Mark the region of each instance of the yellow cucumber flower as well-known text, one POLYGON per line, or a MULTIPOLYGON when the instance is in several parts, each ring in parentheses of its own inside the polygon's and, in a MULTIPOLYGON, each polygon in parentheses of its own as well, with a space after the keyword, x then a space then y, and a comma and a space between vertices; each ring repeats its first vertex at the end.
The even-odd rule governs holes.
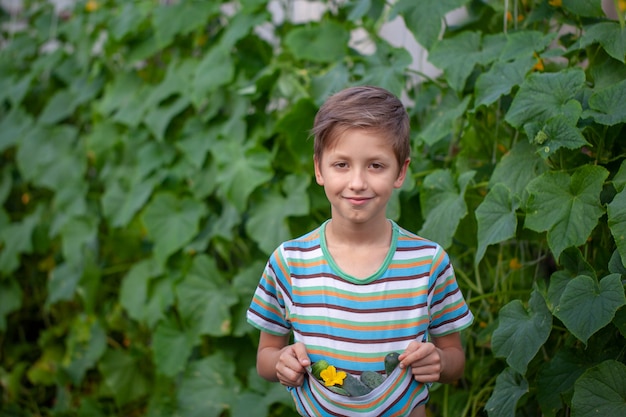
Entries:
POLYGON ((325 386, 343 385, 343 381, 346 377, 346 373, 343 371, 337 371, 334 366, 330 365, 325 369, 321 371, 320 375, 324 382, 325 386))

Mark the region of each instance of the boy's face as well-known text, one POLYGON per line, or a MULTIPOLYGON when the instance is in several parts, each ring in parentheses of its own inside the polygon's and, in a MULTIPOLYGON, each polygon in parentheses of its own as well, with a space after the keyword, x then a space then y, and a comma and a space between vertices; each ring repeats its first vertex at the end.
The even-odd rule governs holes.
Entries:
POLYGON ((351 129, 342 134, 331 146, 324 149, 321 159, 314 159, 316 182, 323 186, 332 208, 332 220, 345 221, 359 224, 386 219, 386 207, 393 190, 402 186, 409 162, 408 158, 400 167, 389 140, 375 133, 357 129, 351 129))

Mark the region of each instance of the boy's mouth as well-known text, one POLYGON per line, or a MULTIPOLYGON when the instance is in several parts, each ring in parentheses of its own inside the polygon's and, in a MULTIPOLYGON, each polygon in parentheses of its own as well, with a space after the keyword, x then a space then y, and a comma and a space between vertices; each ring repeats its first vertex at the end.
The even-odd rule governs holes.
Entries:
POLYGON ((354 205, 360 205, 364 204, 370 200, 371 200, 371 197, 344 197, 347 201, 354 205))

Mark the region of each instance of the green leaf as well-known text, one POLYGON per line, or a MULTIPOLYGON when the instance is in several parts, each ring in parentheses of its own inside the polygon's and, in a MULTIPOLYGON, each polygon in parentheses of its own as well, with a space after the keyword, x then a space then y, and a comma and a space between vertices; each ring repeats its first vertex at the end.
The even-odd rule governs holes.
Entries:
POLYGON ((438 170, 425 177, 420 195, 420 202, 426 219, 419 233, 420 235, 437 242, 445 248, 450 246, 460 220, 467 215, 467 208, 464 197, 467 186, 476 172, 470 171, 462 174, 458 181, 460 187, 457 188, 449 170, 438 170))
POLYGON ((579 41, 569 49, 583 49, 588 46, 595 43, 599 43, 610 56, 623 63, 626 63, 626 30, 621 27, 619 22, 612 22, 607 21, 587 26, 583 30, 579 41))
POLYGON ((257 260, 244 268, 240 269, 232 281, 232 285, 233 289, 237 294, 239 298, 239 302, 233 314, 233 336, 239 337, 255 331, 247 321, 246 314, 249 306, 249 302, 252 298, 255 290, 259 282, 260 276, 265 265, 264 261, 257 260))
POLYGON ((117 130, 115 124, 107 120, 93 124, 91 132, 85 136, 85 144, 87 152, 97 160, 102 160, 104 155, 121 142, 121 135, 117 130))
POLYGON ((98 367, 104 378, 104 382, 111 391, 115 401, 118 406, 122 406, 132 401, 140 399, 148 394, 150 383, 140 363, 140 359, 133 356, 126 351, 109 349, 100 361, 98 367))
POLYGON ((117 41, 121 41, 123 38, 137 30, 137 28, 142 26, 147 17, 151 14, 151 10, 144 6, 145 4, 134 2, 124 2, 119 5, 121 8, 117 14, 111 18, 110 27, 110 36, 117 41))
POLYGON ((170 319, 161 322, 157 327, 153 335, 153 351, 154 361, 157 371, 166 376, 173 377, 183 371, 192 351, 194 344, 194 337, 184 329, 181 329, 174 319, 170 319))
POLYGON ((20 255, 30 253, 33 249, 33 233, 40 220, 43 210, 43 206, 38 206, 37 210, 25 217, 22 221, 11 223, 0 231, 0 242, 3 243, 0 253, 0 272, 7 276, 20 266, 20 255))
POLYGON ((221 127, 219 126, 206 126, 199 118, 190 118, 183 129, 182 136, 176 143, 176 147, 183 153, 193 166, 199 169, 203 167, 208 153, 219 136, 221 127))
POLYGON ((597 166, 583 165, 576 170, 571 177, 563 172, 546 172, 528 184, 527 190, 529 194, 525 227, 538 232, 547 231, 548 244, 557 259, 565 248, 584 244, 604 211, 600 203, 600 195, 604 182, 608 175, 605 168, 597 166))
POLYGON ((267 11, 260 9, 251 14, 244 11, 240 11, 233 16, 226 26, 220 42, 225 48, 231 48, 235 46, 237 42, 246 36, 254 29, 271 19, 267 11))
POLYGON ((589 366, 577 352, 571 350, 559 349, 552 360, 540 369, 537 378, 537 399, 540 405, 544 417, 556 417, 558 411, 563 408, 563 397, 570 395, 573 391, 575 382, 585 371, 589 366))
POLYGON ((97 103, 96 107, 103 116, 112 116, 113 120, 132 127, 137 126, 143 118, 151 91, 141 78, 140 78, 135 71, 118 74, 114 79, 105 89, 103 98, 97 103))
POLYGON ((271 254, 280 243, 292 237, 288 224, 288 216, 303 216, 309 213, 309 200, 307 189, 310 183, 310 176, 300 176, 292 175, 285 178, 284 195, 277 192, 264 194, 264 199, 254 207, 246 224, 246 231, 266 254, 271 254))
POLYGON ((249 370, 247 374, 248 388, 255 392, 262 394, 264 397, 263 402, 269 406, 269 405, 278 403, 287 405, 291 408, 293 408, 293 400, 290 393, 280 385, 266 380, 259 376, 256 367, 252 366, 249 370))
POLYGON ((608 225, 615 242, 618 251, 621 257, 622 264, 626 265, 626 187, 619 192, 607 206, 608 225))
POLYGON ((220 87, 225 85, 232 81, 235 73, 233 58, 231 52, 227 49, 218 45, 209 50, 197 67, 193 80, 193 89, 192 102, 198 107, 204 103, 210 98, 212 93, 220 87))
POLYGON ((596 278, 596 272, 590 263, 584 257, 579 248, 571 247, 563 251, 559 258, 559 264, 573 277, 580 275, 587 275, 596 278))
POLYGON ((601 0, 562 0, 562 7, 572 13, 578 15, 582 17, 586 17, 605 18, 605 13, 604 13, 601 0))
POLYGON ((623 262, 619 253, 616 249, 612 254, 608 264, 609 272, 612 273, 618 273, 622 275, 626 275, 626 266, 623 262))
POLYGON ((560 270, 553 273, 550 277, 550 279, 547 296, 547 301, 548 301, 550 310, 553 311, 559 305, 561 297, 567 285, 573 278, 572 274, 569 272, 564 270, 560 270))
POLYGON ((500 160, 497 164, 489 180, 489 187, 492 188, 498 183, 502 183, 510 190, 512 195, 522 198, 527 185, 536 178, 548 169, 548 167, 544 160, 536 153, 532 145, 526 141, 518 141, 500 160))
POLYGON ((482 44, 482 50, 480 63, 485 66, 491 63, 497 63, 505 48, 509 48, 516 39, 518 38, 504 33, 492 33, 483 35, 482 44))
POLYGON ((156 278, 149 282, 148 291, 148 299, 144 309, 144 321, 150 329, 154 329, 156 325, 170 312, 175 303, 175 293, 174 288, 180 277, 180 273, 171 271, 167 274, 156 278))
POLYGON ((72 381, 76 386, 80 385, 87 371, 95 366, 97 362, 106 350, 107 342, 106 332, 95 317, 83 315, 79 315, 73 321, 70 330, 69 335, 66 340, 66 349, 65 356, 63 360, 63 368, 69 375, 72 381))
POLYGON ((16 107, 7 114, 4 115, 0 121, 0 152, 1 152, 15 145, 20 141, 22 137, 29 129, 33 123, 32 117, 25 112, 21 107, 16 107))
POLYGON ((626 189, 626 160, 624 160, 621 164, 619 169, 612 179, 611 182, 612 180, 613 185, 618 192, 620 192, 626 189))
MULTIPOLYGON (((576 122, 566 115, 557 115, 547 120, 543 126, 539 126, 534 123, 530 123, 525 125, 526 132, 531 141, 541 149, 539 153, 543 158, 547 158, 563 147, 570 149, 578 149, 589 144, 586 140, 581 131, 576 125, 576 122)), ((572 101, 570 107, 575 108, 574 113, 582 114, 579 102, 572 101)), ((575 116, 576 121, 579 116, 575 116)))
POLYGON ((511 191, 502 183, 497 183, 489 192, 476 210, 475 214, 478 225, 478 245, 475 257, 475 264, 478 264, 484 255, 487 247, 492 244, 498 243, 514 237, 517 229, 517 220, 516 211, 520 206, 519 198, 511 195, 511 191))
POLYGON ((211 151, 220 168, 217 179, 221 193, 241 212, 245 210, 249 195, 259 186, 272 178, 273 172, 271 168, 272 156, 268 151, 251 143, 243 146, 231 140, 220 140, 211 151))
POLYGON ((123 278, 119 293, 119 301, 121 305, 127 312, 130 317, 138 321, 142 321, 146 318, 145 311, 148 295, 149 285, 150 281, 164 273, 162 266, 153 259, 147 259, 145 260, 137 261, 123 278))
POLYGON ((127 227, 135 215, 145 204, 152 194, 155 188, 163 179, 163 175, 156 175, 135 183, 131 184, 127 187, 118 180, 110 181, 101 197, 101 203, 104 216, 112 227, 127 227))
POLYGON ((83 266, 71 263, 61 263, 52 270, 48 284, 48 297, 46 300, 46 306, 47 308, 59 301, 68 301, 73 299, 79 281, 83 273, 83 266))
POLYGON ((239 300, 225 279, 222 272, 217 269, 214 260, 203 254, 194 259, 192 268, 176 288, 178 307, 186 325, 194 329, 194 333, 198 335, 224 336, 230 334, 232 329, 232 321, 230 309, 239 300))
POLYGON ((254 409, 260 415, 269 415, 269 408, 267 404, 265 404, 264 395, 247 391, 242 392, 244 393, 239 394, 231 412, 232 417, 250 417, 250 410, 254 409))
POLYGON ((284 39, 285 46, 287 47, 297 60, 305 60, 320 63, 328 63, 341 61, 346 54, 350 35, 344 26, 330 20, 323 20, 318 24, 311 24, 310 26, 298 27, 288 32, 284 39))
POLYGON ((525 57, 509 62, 496 61, 488 71, 483 73, 477 78, 475 86, 475 108, 484 105, 489 105, 498 100, 501 96, 510 94, 513 88, 522 84, 526 75, 533 67, 536 63, 536 59, 532 57, 525 57))
MULTIPOLYGON (((350 71, 344 62, 337 62, 330 67, 326 72, 319 74, 312 75, 311 84, 311 95, 314 100, 316 107, 319 106, 332 94, 337 91, 341 90, 344 86, 349 85, 350 71)), ((309 123, 307 126, 313 125, 309 123)))
POLYGON ((348 20, 355 22, 362 18, 365 14, 366 15, 372 6, 372 0, 358 0, 351 2, 346 5, 349 11, 348 16, 348 20))
POLYGON ((499 324, 492 337, 492 345, 495 356, 504 357, 511 368, 524 376, 528 365, 549 337, 552 325, 552 315, 548 309, 543 297, 536 289, 532 292, 527 311, 520 300, 511 301, 500 310, 499 324))
POLYGON ((406 49, 392 47, 386 43, 381 43, 377 45, 376 53, 365 57, 365 73, 360 83, 380 86, 400 97, 406 84, 406 69, 412 63, 412 58, 406 49))
POLYGON ((37 185, 55 190, 59 190, 71 183, 84 183, 84 175, 87 168, 83 150, 77 144, 78 131, 74 126, 64 125, 57 125, 49 127, 44 127, 36 124, 22 139, 17 152, 16 159, 21 172, 25 179, 37 185))
POLYGON ((241 385, 235 377, 235 366, 233 362, 222 354, 218 353, 194 362, 188 367, 182 380, 178 393, 179 412, 181 417, 218 417, 223 415, 224 410, 231 408, 236 402, 241 391, 241 385))
MULTIPOLYGON (((557 34, 553 33, 545 34, 539 31, 531 30, 524 30, 522 31, 516 31, 506 35, 507 42, 506 43, 499 58, 501 62, 523 58, 530 58, 535 56, 535 53, 542 51, 550 45, 554 40, 557 34)), ((535 57, 535 63, 537 60, 535 57)))
POLYGON ((149 235, 155 243, 154 253, 157 260, 164 263, 169 256, 189 243, 199 230, 199 222, 206 212, 206 207, 202 202, 189 198, 179 198, 172 193, 163 192, 156 195, 144 210, 143 215, 143 220, 149 235))
POLYGON ((588 102, 589 108, 583 112, 582 117, 591 117, 598 123, 605 125, 612 126, 619 123, 626 123, 626 79, 620 82, 615 84, 593 92, 588 102))
POLYGON ((312 159, 313 149, 313 140, 308 138, 308 132, 305 126, 312 126, 317 109, 309 97, 297 101, 277 122, 274 130, 282 135, 285 139, 284 141, 287 154, 285 158, 281 157, 275 162, 284 166, 285 170, 292 173, 301 172, 309 173, 313 171, 312 159))
POLYGON ((166 130, 172 119, 188 107, 190 103, 186 97, 180 97, 174 101, 174 102, 150 108, 144 118, 144 122, 158 141, 164 141, 166 130))
POLYGON ((178 3, 163 3, 154 10, 153 19, 153 26, 160 49, 166 46, 173 40, 176 35, 186 35, 207 24, 211 17, 219 12, 219 3, 206 3, 191 1, 192 2, 185 1, 178 3))
POLYGON ((86 251, 94 252, 97 250, 98 234, 98 224, 96 223, 99 219, 94 216, 82 216, 69 219, 63 226, 60 233, 62 240, 62 253, 66 261, 75 264, 83 264, 86 251))
POLYGON ((43 124, 50 125, 58 123, 72 114, 75 110, 78 104, 78 103, 73 93, 69 90, 58 90, 49 100, 39 116, 38 121, 43 124))
POLYGON ((622 336, 626 338, 626 308, 622 307, 616 313, 613 323, 619 331, 620 332, 622 336))
POLYGON ((574 393, 572 400, 572 417, 585 417, 594 415, 609 416, 621 416, 626 415, 626 365, 620 362, 613 360, 607 360, 592 368, 586 371, 580 379, 576 382, 574 393))
POLYGON ((542 124, 552 117, 571 112, 570 107, 578 94, 585 87, 585 73, 580 69, 571 69, 555 73, 531 73, 520 87, 505 117, 506 121, 513 126, 518 128, 529 122, 542 124))
POLYGON ((450 86, 457 92, 462 92, 467 79, 472 72, 476 64, 481 62, 481 33, 470 31, 466 31, 450 38, 446 38, 435 44, 429 53, 428 58, 431 63, 443 71, 450 86))
POLYGON ((12 276, 7 279, 0 279, 0 332, 5 333, 7 329, 7 316, 11 313, 19 309, 22 305, 22 299, 23 293, 20 286, 12 276))
POLYGON ((626 298, 620 274, 612 274, 602 278, 599 282, 591 277, 584 275, 580 275, 568 282, 560 298, 560 302, 554 311, 554 315, 560 319, 571 333, 585 344, 592 335, 612 321, 617 310, 626 303, 626 298))
POLYGON ((176 95, 187 96, 193 92, 190 84, 190 80, 193 76, 197 68, 198 61, 192 57, 187 59, 172 59, 167 68, 164 79, 155 87, 150 89, 150 93, 146 100, 146 105, 150 108, 156 107, 163 103, 166 99, 176 95))
POLYGON ((527 380, 510 368, 506 368, 503 372, 499 374, 496 380, 494 391, 485 406, 488 417, 514 417, 517 403, 522 396, 529 391, 529 386, 527 380))
POLYGON ((470 101, 470 96, 468 95, 460 102, 455 99, 442 103, 433 112, 431 120, 422 131, 418 133, 418 138, 428 145, 432 145, 455 133, 456 125, 459 119, 463 116, 466 111, 470 101))
POLYGON ((33 72, 27 72, 23 76, 17 74, 13 77, 5 76, 0 79, 0 100, 2 101, 7 100, 11 102, 13 109, 19 109, 19 106, 30 89, 32 81, 35 75, 33 72))
POLYGON ((447 13, 468 3, 468 0, 450 0, 428 1, 400 0, 393 5, 391 11, 390 20, 399 15, 403 17, 407 27, 412 33, 419 44, 429 50, 440 36, 443 20, 447 13))

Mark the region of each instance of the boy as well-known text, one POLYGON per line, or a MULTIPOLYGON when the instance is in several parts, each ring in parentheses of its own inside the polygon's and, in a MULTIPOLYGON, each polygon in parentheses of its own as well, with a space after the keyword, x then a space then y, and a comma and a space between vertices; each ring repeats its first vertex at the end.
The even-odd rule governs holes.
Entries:
POLYGON ((346 89, 330 97, 319 110, 313 126, 315 179, 324 189, 331 206, 331 218, 314 231, 279 246, 269 259, 247 314, 248 322, 261 330, 257 356, 257 372, 267 380, 280 382, 290 390, 299 413, 304 416, 424 416, 430 382, 453 382, 463 375, 465 360, 459 332, 474 320, 459 290, 447 255, 439 245, 408 232, 386 217, 386 207, 393 190, 402 187, 410 161, 409 122, 407 112, 398 98, 382 88, 360 86, 346 89), (400 368, 404 370, 408 381, 393 394, 381 395, 394 400, 368 399, 367 403, 358 402, 332 403, 337 395, 326 396, 315 384, 306 367, 323 358, 338 369, 357 376, 367 369, 383 373, 385 354, 399 352, 400 368))

